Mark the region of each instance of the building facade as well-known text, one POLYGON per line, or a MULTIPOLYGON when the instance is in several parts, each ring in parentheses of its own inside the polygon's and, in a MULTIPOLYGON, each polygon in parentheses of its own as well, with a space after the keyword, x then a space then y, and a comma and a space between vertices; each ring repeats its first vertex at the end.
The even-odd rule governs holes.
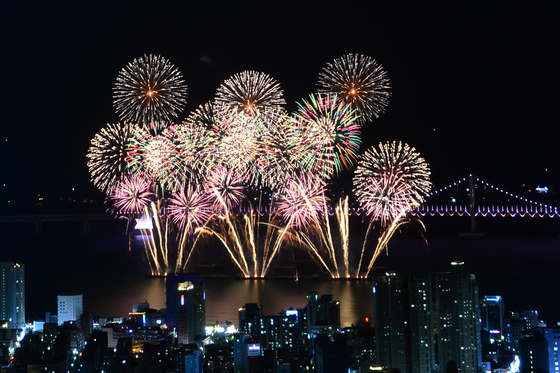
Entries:
POLYGON ((83 312, 83 295, 60 295, 57 297, 58 313, 58 325, 62 325, 66 322, 70 322, 79 320, 83 312))
POLYGON ((474 274, 464 274, 464 262, 452 262, 452 272, 445 272, 437 273, 435 278, 438 321, 438 342, 440 370, 445 371, 447 364, 456 364, 459 373, 477 373, 482 365, 481 329, 479 299, 479 293, 474 274))
POLYGON ((9 329, 23 329, 25 326, 25 269, 23 264, 8 262, 0 262, 0 320, 7 321, 9 329))
POLYGON ((205 337, 206 311, 205 302, 205 289, 203 280, 199 275, 193 274, 166 275, 167 326, 173 330, 175 330, 179 344, 187 344, 200 343, 205 337))
POLYGON ((432 289, 432 276, 410 273, 405 276, 387 272, 386 276, 379 276, 374 281, 374 311, 377 364, 385 368, 399 369, 400 373, 432 373, 436 367, 434 339, 432 289))
POLYGON ((310 292, 308 295, 308 303, 305 308, 306 332, 310 335, 317 335, 320 333, 325 332, 331 336, 340 329, 340 305, 339 301, 333 299, 332 295, 328 294, 324 294, 319 297, 317 292, 310 292))

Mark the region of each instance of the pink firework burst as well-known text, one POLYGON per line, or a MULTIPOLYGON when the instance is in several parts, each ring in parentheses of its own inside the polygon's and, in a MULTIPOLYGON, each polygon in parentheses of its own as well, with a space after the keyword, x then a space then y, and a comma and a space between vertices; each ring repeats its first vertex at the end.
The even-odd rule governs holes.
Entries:
POLYGON ((294 175, 287 180, 287 184, 278 194, 278 200, 276 204, 279 215, 290 224, 300 229, 308 228, 312 222, 317 221, 318 217, 326 213, 325 208, 328 200, 325 194, 326 187, 325 183, 321 178, 311 174, 304 174, 300 175, 294 175))
POLYGON ((168 201, 167 213, 175 225, 187 232, 191 232, 196 227, 204 225, 212 215, 213 209, 213 204, 210 196, 199 187, 189 184, 188 186, 176 189, 174 194, 168 201))
POLYGON ((221 211, 230 210, 240 205, 241 201, 244 197, 244 193, 245 187, 242 183, 242 178, 233 169, 222 166, 218 166, 207 174, 206 188, 210 191, 210 199, 211 197, 213 207, 221 211))
POLYGON ((150 181, 139 175, 128 175, 118 182, 113 194, 112 194, 110 198, 113 202, 113 211, 120 213, 141 213, 145 207, 149 205, 155 195, 150 190, 150 181))

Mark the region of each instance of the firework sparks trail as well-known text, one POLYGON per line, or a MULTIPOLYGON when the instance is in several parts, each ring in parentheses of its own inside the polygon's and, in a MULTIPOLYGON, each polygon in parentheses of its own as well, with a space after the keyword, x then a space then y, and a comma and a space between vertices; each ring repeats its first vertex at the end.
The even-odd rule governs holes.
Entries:
POLYGON ((160 205, 153 202, 152 201, 151 205, 151 211, 157 232, 157 235, 159 240, 159 244, 157 247, 159 248, 166 270, 169 268, 168 253, 168 224, 167 219, 164 215, 160 213, 162 210, 160 205))
POLYGON ((289 229, 292 225, 294 216, 291 216, 279 235, 275 242, 275 244, 272 249, 270 257, 268 257, 269 247, 266 248, 266 252, 264 256, 263 265, 261 275, 261 277, 264 277, 268 271, 270 265, 275 256, 280 248, 285 236, 289 229))
POLYGON ((253 71, 244 71, 234 75, 223 83, 218 89, 216 96, 216 102, 224 105, 224 109, 228 111, 243 112, 251 115, 260 113, 268 109, 280 107, 285 104, 282 91, 278 82, 265 73, 253 71))
POLYGON ((293 141, 290 145, 293 154, 297 155, 296 161, 301 169, 321 174, 323 178, 328 179, 336 172, 337 174, 353 165, 357 157, 357 153, 361 144, 360 133, 361 129, 354 111, 334 94, 310 95, 309 101, 302 100, 302 103, 297 103, 299 109, 291 116, 290 131, 290 137, 293 141))
POLYGON ((326 236, 323 231, 325 230, 321 229, 321 224, 316 215, 315 220, 321 234, 321 236, 329 254, 335 269, 334 271, 337 277, 339 276, 338 262, 336 256, 334 245, 333 243, 331 229, 329 220, 328 215, 327 203, 327 199, 323 197, 323 214, 322 214, 324 221, 324 226, 326 226, 326 236))
POLYGON ((311 238, 311 236, 300 231, 297 233, 297 237, 301 240, 299 241, 306 246, 315 256, 320 262, 326 270, 330 273, 331 277, 337 278, 339 274, 328 266, 320 252, 320 250, 315 244, 311 238))
POLYGON ((404 219, 407 213, 411 211, 413 207, 419 204, 411 204, 408 208, 400 210, 400 212, 386 229, 384 229, 378 240, 374 253, 371 259, 364 277, 367 278, 376 260, 383 249, 387 248, 387 244, 393 236, 397 229, 404 224, 408 224, 408 221, 404 219))
POLYGON ((187 187, 177 188, 175 193, 168 201, 168 206, 166 212, 168 216, 177 228, 178 234, 178 248, 177 259, 175 267, 175 273, 179 273, 185 269, 200 235, 194 233, 196 227, 205 226, 211 219, 213 210, 211 201, 207 194, 203 192, 200 188, 189 184, 187 187), (184 258, 187 241, 192 235, 196 236, 185 261, 184 258))
POLYGON ((157 122, 166 121, 172 121, 183 109, 186 103, 187 87, 178 69, 166 59, 160 56, 146 55, 134 60, 119 72, 113 91, 114 107, 121 120, 146 126, 157 128, 157 122))
POLYGON ((102 191, 111 194, 118 182, 120 182, 126 174, 126 165, 127 147, 134 130, 134 125, 126 123, 118 123, 116 124, 109 124, 104 128, 91 141, 91 145, 88 151, 87 156, 88 160, 87 164, 91 177, 91 182, 102 191))
MULTIPOLYGON (((261 265, 261 243, 259 239, 261 225, 267 225, 260 220, 260 215, 254 208, 253 204, 249 202, 246 212, 242 214, 242 220, 238 219, 238 214, 233 214, 232 210, 237 208, 241 209, 240 205, 245 193, 246 186, 241 184, 241 179, 234 169, 218 166, 207 175, 206 189, 211 191, 210 197, 217 219, 214 219, 216 226, 207 226, 201 231, 215 236, 222 242, 236 265, 241 271, 245 277, 259 277, 265 274, 261 265)), ((269 214, 268 228, 263 250, 267 250, 270 241, 275 232, 271 227, 269 214)), ((262 194, 258 201, 258 208, 260 212, 262 200, 262 194)))
MULTIPOLYGON (((379 221, 382 232, 378 246, 374 255, 374 260, 378 255, 379 244, 384 247, 402 221, 403 216, 410 211, 411 206, 423 202, 423 198, 431 188, 431 183, 429 179, 430 173, 428 165, 415 149, 407 144, 394 142, 393 143, 379 144, 379 150, 373 147, 364 153, 361 158, 354 179, 354 191, 359 202, 367 215, 371 216, 363 243, 358 269, 358 275, 361 266, 368 236, 373 229, 374 222, 379 221)), ((374 262, 370 262, 368 273, 374 262)))
POLYGON ((243 244, 242 244, 238 230, 232 219, 231 213, 226 202, 220 192, 216 188, 212 188, 212 192, 220 205, 222 211, 218 217, 219 229, 214 229, 206 226, 197 228, 198 231, 216 236, 222 243, 230 255, 232 260, 241 271, 246 278, 251 276, 247 261, 245 256, 243 244), (231 245, 229 240, 233 241, 231 245))
POLYGON ((280 215, 288 219, 284 228, 272 251, 270 258, 265 262, 264 271, 266 273, 270 264, 280 247, 284 236, 289 229, 295 229, 299 230, 297 236, 301 238, 300 242, 304 244, 320 261, 333 277, 338 276, 338 265, 330 232, 330 226, 328 222, 327 203, 327 199, 324 193, 325 189, 324 181, 320 178, 309 175, 301 176, 294 175, 286 187, 279 194, 279 199, 277 203, 277 210, 280 215), (309 235, 302 232, 305 230, 312 230, 318 232, 332 264, 334 265, 335 269, 330 269, 321 255, 318 247, 314 245, 309 235), (327 234, 324 233, 321 225, 326 226, 327 234), (320 216, 324 220, 323 225, 319 219, 320 216))
POLYGON ((337 220, 339 224, 339 228, 341 237, 343 254, 345 273, 345 277, 349 277, 349 216, 348 212, 349 212, 348 196, 344 199, 339 201, 339 203, 336 208, 336 214, 337 220))
POLYGON ((257 224, 255 224, 255 213, 251 207, 249 212, 244 215, 245 227, 246 237, 248 237, 249 241, 248 243, 251 250, 253 263, 253 274, 256 276, 258 273, 258 262, 257 253, 258 253, 257 249, 256 242, 258 242, 258 230, 258 217, 257 220, 257 224), (255 226, 257 229, 254 229, 255 226))
MULTIPOLYGON (((159 259, 158 251, 156 242, 154 238, 153 232, 147 229, 142 229, 140 230, 146 253, 146 254, 151 271, 152 274, 161 274, 162 270, 159 259)), ((148 206, 144 206, 144 218, 151 218, 150 210, 148 206)))
MULTIPOLYGON (((244 232, 249 248, 250 253, 252 254, 253 266, 253 276, 258 277, 265 277, 267 273, 267 268, 265 268, 267 262, 266 258, 270 250, 271 243, 283 239, 283 235, 280 235, 280 239, 275 233, 281 228, 271 222, 271 216, 269 215, 267 222, 261 222, 260 213, 254 209, 251 204, 249 210, 244 216, 245 227, 244 232), (260 226, 266 226, 266 232, 262 250, 262 255, 260 249, 260 226), (259 263, 261 267, 259 272, 259 263)), ((260 209, 262 201, 262 195, 258 203, 258 209, 260 209)))
POLYGON ((389 80, 386 73, 378 62, 367 56, 350 53, 334 60, 333 63, 328 63, 319 76, 318 87, 318 91, 322 93, 337 93, 343 101, 351 105, 353 109, 361 116, 358 120, 362 123, 378 118, 380 113, 384 112, 388 104, 388 100, 390 96, 390 89, 389 80))
MULTIPOLYGON (((320 239, 320 246, 315 245, 311 235, 299 232, 300 236, 303 237, 306 245, 315 255, 319 256, 321 262, 329 272, 333 278, 340 278, 341 276, 334 242, 326 202, 324 198, 324 202, 323 212, 315 217, 312 222, 310 231, 314 232, 320 239), (329 267, 321 256, 321 248, 325 248, 329 262, 333 268, 329 267)), ((348 217, 348 212, 344 210, 347 206, 344 201, 340 201, 335 210, 335 214, 339 223, 339 227, 342 242, 341 247, 346 278, 348 276, 348 229, 347 225, 348 217)))

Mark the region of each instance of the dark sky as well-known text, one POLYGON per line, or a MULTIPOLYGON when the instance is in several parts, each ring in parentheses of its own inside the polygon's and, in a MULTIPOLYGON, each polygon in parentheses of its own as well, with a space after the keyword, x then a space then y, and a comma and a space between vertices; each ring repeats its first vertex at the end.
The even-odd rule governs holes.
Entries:
POLYGON ((130 61, 145 54, 159 54, 169 59, 182 73, 189 87, 188 107, 178 120, 184 119, 189 111, 210 100, 221 82, 236 73, 250 68, 268 73, 282 84, 290 112, 295 109, 295 101, 312 93, 319 73, 326 63, 348 52, 371 55, 383 65, 391 81, 392 95, 388 109, 379 119, 364 126, 362 150, 380 141, 404 140, 416 148, 430 162, 435 187, 443 186, 471 173, 504 188, 514 189, 525 183, 531 187, 545 184, 558 189, 559 156, 557 152, 560 73, 560 3, 495 1, 476 4, 358 1, 330 2, 318 1, 281 2, 207 1, 160 2, 6 1, 0 2, 0 116, 2 123, 0 181, 2 204, 42 193, 52 198, 93 195, 96 189, 90 184, 85 157, 91 139, 106 123, 119 121, 112 105, 112 91, 118 72, 130 61))

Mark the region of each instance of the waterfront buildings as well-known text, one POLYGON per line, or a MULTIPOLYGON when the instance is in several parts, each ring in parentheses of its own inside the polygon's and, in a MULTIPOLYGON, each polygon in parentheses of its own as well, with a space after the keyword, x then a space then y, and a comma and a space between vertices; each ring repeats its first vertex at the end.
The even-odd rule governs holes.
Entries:
POLYGON ((199 276, 195 274, 171 274, 166 277, 167 324, 168 328, 176 331, 178 343, 186 345, 196 343, 200 344, 205 337, 206 310, 205 301, 205 291, 203 279, 199 276))
POLYGON ((239 324, 238 328, 240 332, 244 332, 247 334, 252 336, 256 341, 260 335, 260 319, 261 315, 259 306, 255 303, 248 303, 243 307, 238 310, 239 324))
POLYGON ((13 329, 22 329, 26 326, 25 311, 25 268, 23 264, 11 262, 0 262, 0 320, 8 322, 8 328, 13 329))
POLYGON ((401 373, 413 373, 417 372, 428 373, 433 371, 436 365, 435 355, 432 301, 432 276, 410 273, 405 276, 392 273, 374 278, 374 311, 377 363, 382 367, 399 369, 401 373))
POLYGON ((308 303, 305 310, 306 325, 307 331, 309 335, 317 335, 322 332, 325 332, 332 337, 333 333, 340 329, 340 304, 338 300, 333 300, 333 296, 329 294, 324 294, 319 297, 317 292, 310 292, 308 295, 308 303))
POLYGON ((435 283, 438 323, 438 359, 441 371, 445 371, 447 364, 456 365, 458 373, 476 373, 482 365, 480 312, 479 303, 479 293, 474 274, 464 274, 464 262, 452 262, 452 271, 436 273, 435 278, 435 283))
POLYGON ((502 297, 498 295, 494 295, 492 296, 484 296, 481 302, 481 307, 482 329, 481 340, 483 351, 483 355, 487 360, 491 360, 497 363, 501 353, 503 352, 503 345, 505 341, 504 328, 504 303, 502 297))

